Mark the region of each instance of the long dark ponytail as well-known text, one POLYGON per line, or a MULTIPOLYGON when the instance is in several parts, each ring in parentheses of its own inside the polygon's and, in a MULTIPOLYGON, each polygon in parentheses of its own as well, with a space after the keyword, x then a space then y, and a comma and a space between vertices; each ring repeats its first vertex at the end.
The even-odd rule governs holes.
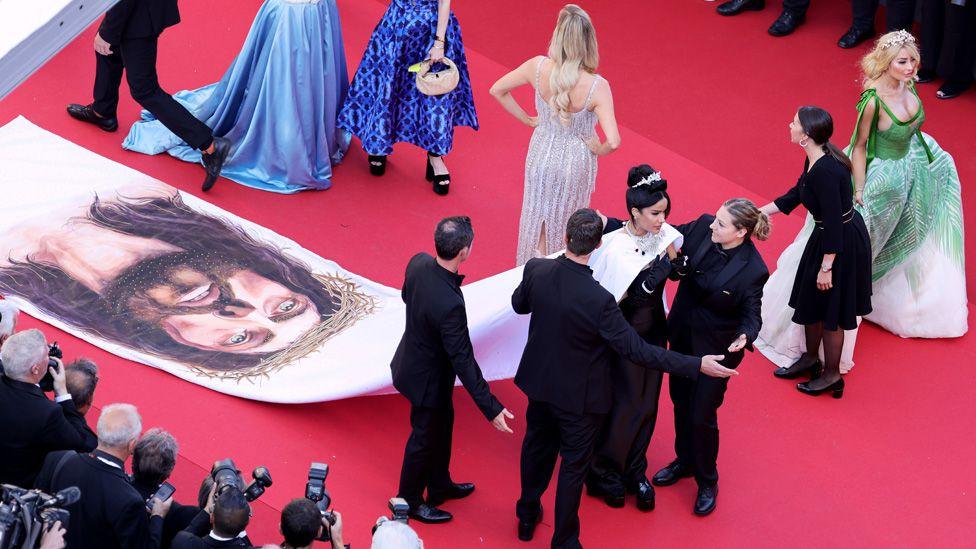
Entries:
POLYGON ((852 171, 852 163, 849 157, 841 150, 829 141, 833 133, 833 121, 831 115, 824 109, 814 106, 803 106, 798 111, 798 117, 804 133, 817 144, 820 145, 825 154, 834 158, 844 165, 848 171, 852 171))

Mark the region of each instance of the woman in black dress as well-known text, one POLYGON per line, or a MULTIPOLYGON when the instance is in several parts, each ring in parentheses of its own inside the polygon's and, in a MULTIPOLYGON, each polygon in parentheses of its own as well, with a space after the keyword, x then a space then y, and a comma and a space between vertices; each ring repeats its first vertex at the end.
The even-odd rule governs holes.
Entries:
POLYGON ((790 125, 792 142, 802 146, 806 154, 804 172, 791 190, 762 209, 768 216, 780 212, 789 213, 801 203, 814 218, 816 226, 805 247, 797 271, 789 303, 794 310, 793 323, 805 325, 806 351, 791 367, 775 370, 776 377, 793 379, 805 372, 811 375, 810 381, 797 384, 798 390, 812 396, 831 391, 834 398, 842 398, 845 383, 840 374, 840 361, 844 340, 844 331, 857 328, 857 317, 871 313, 871 253, 869 236, 861 215, 855 210, 850 159, 828 141, 833 133, 832 117, 824 110, 810 105, 799 109, 790 125), (824 352, 824 364, 817 357, 822 342, 824 352))
MULTIPOLYGON (((663 372, 645 368, 619 356, 613 371, 613 405, 599 437, 587 484, 588 494, 602 496, 610 507, 623 507, 626 493, 636 494, 638 508, 645 511, 654 510, 655 492, 646 476, 647 464, 646 455, 655 425, 663 372)), ((644 164, 630 169, 626 197, 629 221, 607 218, 604 234, 622 229, 632 240, 635 250, 653 250, 657 254, 631 283, 619 305, 626 319, 646 342, 662 347, 667 345, 667 328, 663 292, 671 267, 669 254, 676 255, 673 247, 655 244, 656 239, 665 238, 662 229, 671 208, 671 200, 667 192, 667 182, 650 165, 644 164)))

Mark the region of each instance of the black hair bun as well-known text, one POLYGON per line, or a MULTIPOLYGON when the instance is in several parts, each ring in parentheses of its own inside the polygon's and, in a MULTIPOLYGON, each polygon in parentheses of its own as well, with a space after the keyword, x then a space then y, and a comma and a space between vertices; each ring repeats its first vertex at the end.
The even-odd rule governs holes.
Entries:
POLYGON ((667 180, 662 177, 660 173, 648 164, 642 164, 629 169, 627 184, 629 188, 643 188, 652 193, 659 192, 663 192, 667 190, 667 180))

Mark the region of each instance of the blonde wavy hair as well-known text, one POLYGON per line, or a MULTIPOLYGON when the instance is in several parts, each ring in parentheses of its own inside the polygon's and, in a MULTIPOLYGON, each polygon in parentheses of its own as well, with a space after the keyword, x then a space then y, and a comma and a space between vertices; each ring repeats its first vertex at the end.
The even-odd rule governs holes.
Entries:
POLYGON ((567 4, 559 13, 556 26, 549 46, 548 55, 554 64, 549 80, 552 96, 550 103, 563 123, 569 124, 571 103, 570 94, 578 82, 582 72, 595 73, 599 62, 599 57, 596 33, 589 16, 583 9, 574 4, 567 4))
POLYGON ((772 227, 768 215, 764 213, 751 201, 745 198, 733 198, 726 201, 723 205, 733 219, 734 226, 739 229, 745 229, 748 236, 761 241, 767 240, 771 232, 772 227))
POLYGON ((920 54, 917 43, 912 35, 906 31, 901 30, 884 34, 877 41, 873 50, 863 57, 860 63, 863 74, 863 85, 865 89, 872 87, 887 71, 892 63, 898 56, 902 49, 906 50, 915 63, 917 73, 920 54))

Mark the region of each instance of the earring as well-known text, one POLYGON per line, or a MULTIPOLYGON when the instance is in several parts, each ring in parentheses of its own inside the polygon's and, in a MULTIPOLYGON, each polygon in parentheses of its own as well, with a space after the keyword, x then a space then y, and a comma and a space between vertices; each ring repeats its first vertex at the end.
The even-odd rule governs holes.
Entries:
POLYGON ((798 143, 798 145, 802 147, 806 147, 809 141, 809 138, 807 138, 800 140, 798 143))

